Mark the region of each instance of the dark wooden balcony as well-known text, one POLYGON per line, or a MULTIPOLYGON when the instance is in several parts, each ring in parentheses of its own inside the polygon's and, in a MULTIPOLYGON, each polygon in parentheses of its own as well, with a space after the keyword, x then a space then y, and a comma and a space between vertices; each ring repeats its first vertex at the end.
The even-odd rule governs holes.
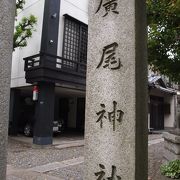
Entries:
POLYGON ((25 74, 26 82, 32 84, 38 82, 50 82, 64 84, 76 86, 85 89, 86 75, 86 63, 71 60, 61 57, 46 53, 42 52, 39 52, 41 53, 28 57, 24 58, 25 64, 24 68, 25 72, 25 74))

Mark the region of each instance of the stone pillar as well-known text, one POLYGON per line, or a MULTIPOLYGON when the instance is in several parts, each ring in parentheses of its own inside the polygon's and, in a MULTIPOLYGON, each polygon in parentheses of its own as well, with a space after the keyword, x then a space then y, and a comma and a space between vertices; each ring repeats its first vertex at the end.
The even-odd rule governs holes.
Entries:
POLYGON ((55 91, 55 87, 54 83, 40 82, 38 84, 39 91, 38 96, 38 101, 36 104, 35 121, 33 139, 33 143, 39 145, 48 145, 52 144, 53 140, 53 125, 54 117, 55 91))
POLYGON ((89 29, 88 52, 87 75, 86 108, 85 143, 85 161, 84 180, 104 179, 131 180, 147 180, 147 158, 148 160, 147 147, 148 140, 147 137, 147 125, 148 121, 147 116, 147 77, 146 46, 146 21, 145 0, 123 0, 119 1, 91 0, 89 3, 89 29))
POLYGON ((0 27, 0 178, 1 180, 5 180, 6 178, 6 160, 7 148, 6 150, 7 144, 8 122, 9 108, 10 83, 11 66, 12 56, 13 47, 12 45, 13 35, 14 25, 15 5, 15 1, 9 0, 1 0, 0 3, 0 20, 1 18, 0 27))

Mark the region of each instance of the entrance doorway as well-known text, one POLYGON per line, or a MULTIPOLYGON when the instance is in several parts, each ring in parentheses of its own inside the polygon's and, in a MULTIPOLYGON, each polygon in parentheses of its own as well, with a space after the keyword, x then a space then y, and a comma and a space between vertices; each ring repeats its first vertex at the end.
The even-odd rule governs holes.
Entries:
POLYGON ((163 130, 164 128, 164 98, 160 97, 152 96, 150 98, 150 128, 152 128, 154 130, 163 130))
POLYGON ((59 117, 63 127, 63 130, 67 129, 68 118, 69 106, 69 102, 68 98, 60 98, 59 101, 59 117))

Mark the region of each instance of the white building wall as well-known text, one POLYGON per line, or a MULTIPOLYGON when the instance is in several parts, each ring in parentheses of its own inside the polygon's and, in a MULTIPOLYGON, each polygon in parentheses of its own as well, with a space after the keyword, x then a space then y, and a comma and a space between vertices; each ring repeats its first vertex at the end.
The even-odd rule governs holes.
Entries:
POLYGON ((17 21, 16 23, 24 17, 26 16, 27 17, 32 14, 37 17, 37 24, 35 28, 36 30, 37 31, 33 32, 32 39, 31 37, 28 41, 28 46, 23 48, 15 48, 17 49, 13 52, 11 78, 11 87, 17 87, 26 86, 29 84, 26 84, 25 80, 24 63, 23 58, 29 56, 39 53, 40 49, 42 26, 43 20, 44 4, 44 0, 33 0, 29 1, 26 1, 26 3, 23 10, 19 12, 18 11, 17 21))
MULTIPOLYGON (((25 80, 24 63, 23 58, 26 57, 39 53, 40 49, 41 42, 42 26, 43 22, 44 4, 45 0, 29 0, 28 2, 27 0, 24 9, 20 13, 19 11, 17 20, 23 19, 22 18, 22 17, 31 15, 32 14, 37 17, 38 22, 37 23, 36 30, 28 41, 28 46, 23 48, 18 48, 13 52, 12 65, 11 83, 11 87, 17 87, 26 86, 29 84, 26 84, 25 80)), ((61 0, 60 11, 59 35, 58 52, 57 51, 58 56, 62 56, 63 32, 64 30, 64 19, 63 14, 67 14, 73 17, 86 24, 88 23, 88 0, 61 0)))

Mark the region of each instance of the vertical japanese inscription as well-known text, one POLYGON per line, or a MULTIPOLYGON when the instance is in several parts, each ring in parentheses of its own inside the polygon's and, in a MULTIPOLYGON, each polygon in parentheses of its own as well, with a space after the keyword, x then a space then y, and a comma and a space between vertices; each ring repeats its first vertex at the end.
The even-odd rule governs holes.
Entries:
POLYGON ((116 166, 113 165, 112 168, 111 176, 107 177, 106 174, 105 169, 106 169, 104 165, 103 164, 99 164, 100 170, 101 171, 94 173, 96 177, 97 175, 97 180, 121 180, 121 178, 118 174, 117 176, 117 171, 116 166))
MULTIPOLYGON (((99 63, 96 68, 99 69, 100 67, 107 68, 111 70, 116 70, 121 69, 122 65, 121 60, 118 56, 117 58, 117 51, 116 53, 118 46, 119 46, 117 42, 113 42, 113 43, 107 45, 103 47, 103 51, 100 62, 99 63)), ((113 127, 113 131, 117 130, 116 129, 116 124, 121 122, 123 119, 124 112, 121 110, 117 108, 117 102, 113 100, 113 106, 112 111, 106 111, 106 105, 102 103, 100 106, 101 110, 97 112, 96 111, 97 118, 96 123, 100 123, 100 128, 103 128, 103 124, 104 120, 106 120, 110 123, 111 123, 113 127)), ((109 13, 118 14, 120 13, 117 11, 118 5, 118 0, 100 0, 100 3, 95 13, 96 15, 102 8, 105 12, 105 14, 101 17, 106 17, 109 13)), ((100 171, 94 173, 97 179, 98 180, 121 180, 121 176, 117 175, 117 170, 116 166, 112 165, 111 175, 109 177, 107 173, 106 174, 106 169, 104 165, 103 164, 99 164, 100 171)))
POLYGON ((118 10, 117 12, 118 0, 101 0, 97 10, 96 12, 97 14, 102 7, 103 7, 105 11, 105 14, 102 16, 104 17, 108 15, 110 11, 111 12, 112 12, 116 14, 119 14, 118 10))
POLYGON ((100 68, 102 66, 104 68, 108 68, 112 70, 116 70, 121 68, 122 66, 120 59, 121 58, 117 58, 116 55, 116 50, 118 46, 119 45, 115 42, 113 43, 108 45, 103 48, 103 52, 100 62, 97 67, 98 68, 100 68))
POLYGON ((108 112, 108 115, 109 116, 107 117, 105 108, 106 108, 105 104, 100 104, 100 105, 102 109, 103 110, 101 110, 95 114, 97 114, 97 116, 99 116, 96 122, 96 123, 100 123, 100 128, 103 128, 103 119, 107 119, 108 118, 108 120, 113 123, 113 131, 115 131, 116 125, 116 121, 120 123, 122 121, 124 113, 122 110, 118 109, 117 108, 117 102, 115 101, 113 101, 113 110, 110 112, 108 112))

